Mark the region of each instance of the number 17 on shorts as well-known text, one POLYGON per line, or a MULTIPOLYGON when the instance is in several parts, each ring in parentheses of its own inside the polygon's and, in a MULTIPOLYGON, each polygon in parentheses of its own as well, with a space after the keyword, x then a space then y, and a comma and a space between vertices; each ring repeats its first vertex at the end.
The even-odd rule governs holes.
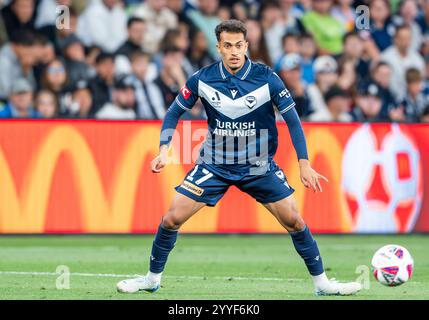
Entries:
POLYGON ((229 186, 227 182, 220 179, 206 168, 202 165, 196 165, 187 175, 182 184, 176 187, 176 191, 192 199, 199 202, 203 202, 210 206, 214 206, 220 199, 227 190, 229 186))

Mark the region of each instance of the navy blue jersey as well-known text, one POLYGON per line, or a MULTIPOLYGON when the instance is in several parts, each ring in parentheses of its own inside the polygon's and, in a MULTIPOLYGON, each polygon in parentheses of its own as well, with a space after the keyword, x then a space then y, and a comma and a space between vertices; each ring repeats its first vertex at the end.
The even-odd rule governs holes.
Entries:
POLYGON ((274 105, 282 115, 295 107, 295 103, 291 95, 278 75, 267 66, 247 59, 244 65, 234 76, 228 72, 221 61, 201 69, 188 79, 180 94, 176 98, 175 103, 183 109, 188 111, 193 107, 198 98, 202 100, 208 119, 208 133, 197 162, 202 162, 215 172, 222 175, 236 175, 240 177, 248 175, 251 169, 255 169, 255 175, 259 167, 262 173, 269 170, 272 159, 276 152, 278 143, 278 135, 275 118, 274 105))

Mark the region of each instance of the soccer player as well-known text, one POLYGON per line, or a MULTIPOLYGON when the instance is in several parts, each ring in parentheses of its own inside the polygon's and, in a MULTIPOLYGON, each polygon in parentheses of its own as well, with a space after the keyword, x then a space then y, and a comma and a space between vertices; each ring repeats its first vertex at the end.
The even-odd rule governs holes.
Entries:
POLYGON ((276 73, 265 65, 251 61, 246 55, 248 47, 245 24, 237 20, 225 20, 216 27, 217 47, 221 60, 200 70, 190 77, 166 113, 162 128, 159 154, 151 163, 153 173, 160 173, 166 164, 168 148, 175 128, 181 115, 192 108, 199 97, 207 112, 209 130, 196 165, 188 174, 181 185, 176 187, 177 193, 168 211, 164 216, 154 239, 150 259, 150 270, 146 276, 121 281, 116 285, 119 292, 133 293, 140 291, 153 292, 160 288, 161 278, 169 254, 175 245, 179 228, 205 205, 214 206, 232 184, 247 193, 264 205, 290 234, 295 248, 304 261, 313 280, 316 295, 349 295, 361 290, 361 284, 356 282, 342 283, 328 279, 325 273, 317 244, 308 228, 300 215, 293 195, 294 189, 289 185, 283 172, 273 160, 277 145, 277 131, 273 103, 287 124, 298 159, 302 184, 316 192, 323 192, 319 179, 328 180, 311 168, 308 159, 305 138, 293 99, 276 73))

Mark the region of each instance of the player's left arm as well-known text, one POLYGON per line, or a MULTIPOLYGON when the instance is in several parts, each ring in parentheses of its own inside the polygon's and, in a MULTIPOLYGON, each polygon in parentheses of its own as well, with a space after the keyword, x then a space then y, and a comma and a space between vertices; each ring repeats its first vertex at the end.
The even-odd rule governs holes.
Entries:
POLYGON ((295 108, 295 103, 290 93, 286 88, 282 80, 273 72, 270 81, 270 86, 271 98, 288 126, 292 142, 296 152, 299 164, 301 181, 306 188, 312 188, 314 192, 318 191, 322 192, 322 188, 319 179, 322 179, 328 182, 327 178, 317 172, 312 168, 308 159, 308 155, 306 141, 301 122, 295 108))

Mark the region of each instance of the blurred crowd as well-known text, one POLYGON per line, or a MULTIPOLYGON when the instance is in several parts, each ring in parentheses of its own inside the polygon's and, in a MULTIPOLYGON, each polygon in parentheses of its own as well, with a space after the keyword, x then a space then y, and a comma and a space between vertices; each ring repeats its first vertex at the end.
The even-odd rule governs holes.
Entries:
MULTIPOLYGON (((215 26, 223 20, 233 18, 243 20, 248 28, 249 57, 272 67, 282 79, 296 101, 296 107, 301 119, 306 121, 415 122, 429 122, 429 0, 370 0, 364 1, 342 0, 244 0, 9 0, 0 0, 0 118, 76 118, 115 119, 162 119, 186 79, 199 69, 219 59, 216 47, 215 26), (370 11, 355 11, 360 4, 368 6, 370 11)), ((205 113, 200 102, 184 115, 184 119, 205 119, 205 113)))

